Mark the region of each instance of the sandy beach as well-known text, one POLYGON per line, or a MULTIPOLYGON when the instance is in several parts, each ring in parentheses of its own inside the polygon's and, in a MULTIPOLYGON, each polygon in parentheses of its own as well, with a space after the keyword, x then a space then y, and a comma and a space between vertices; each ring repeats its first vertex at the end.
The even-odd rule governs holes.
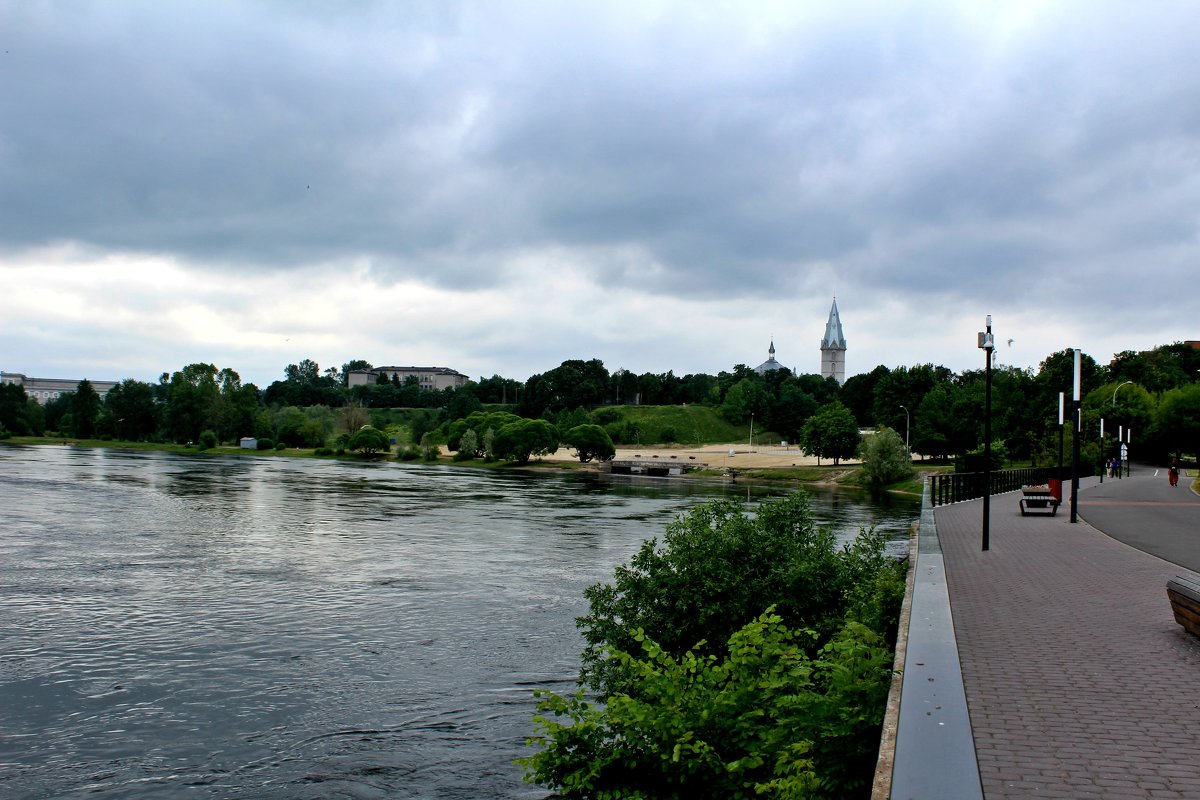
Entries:
MULTIPOLYGON (((736 444, 715 444, 699 446, 673 445, 642 446, 638 447, 617 446, 615 460, 639 458, 647 459, 656 457, 660 460, 707 464, 708 469, 734 468, 739 470, 818 465, 817 457, 805 455, 795 444, 785 447, 756 445, 752 448, 746 443, 736 444)), ((545 461, 567 461, 576 459, 573 448, 563 446, 555 454, 539 457, 545 461)), ((823 459, 820 465, 833 466, 832 459, 823 459)), ((857 464, 857 461, 841 460, 840 465, 857 464)))

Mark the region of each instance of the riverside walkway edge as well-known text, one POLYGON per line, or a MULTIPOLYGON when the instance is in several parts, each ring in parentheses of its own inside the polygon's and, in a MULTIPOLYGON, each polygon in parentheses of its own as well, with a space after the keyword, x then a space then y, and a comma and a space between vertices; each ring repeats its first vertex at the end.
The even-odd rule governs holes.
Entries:
POLYGON ((919 800, 923 798, 951 798, 969 800, 983 797, 962 676, 946 578, 944 559, 938 536, 927 480, 924 489, 904 658, 901 696, 892 768, 890 797, 894 800, 919 800))
MULTIPOLYGON (((1174 622, 1166 595, 1165 583, 1177 574, 1190 574, 1191 556, 1200 546, 1200 507, 1182 488, 1165 498, 1166 479, 1146 470, 1143 483, 1136 478, 1098 487, 1094 478, 1080 483, 1080 522, 1071 524, 1068 515, 1021 517, 1015 493, 991 498, 991 549, 981 550, 981 500, 937 508, 936 523, 980 781, 984 798, 1158 798, 1180 800, 1200 798, 1200 641, 1174 622), (1170 562, 1139 549, 1152 541, 1178 555, 1170 562)), ((959 797, 956 793, 927 792, 919 797, 959 797)), ((911 643, 905 675, 913 670, 911 643)), ((907 679, 901 709, 909 702, 907 679)))

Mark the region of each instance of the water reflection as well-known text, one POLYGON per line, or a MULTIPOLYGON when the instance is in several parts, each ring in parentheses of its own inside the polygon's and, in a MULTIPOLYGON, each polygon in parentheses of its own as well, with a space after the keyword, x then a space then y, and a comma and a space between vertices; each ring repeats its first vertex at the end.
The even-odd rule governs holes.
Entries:
MULTIPOLYGON (((0 797, 543 797, 546 792, 523 785, 512 763, 530 730, 531 688, 571 686, 581 645, 573 619, 586 610, 581 594, 679 513, 699 501, 746 488, 666 479, 516 473, 405 465, 201 457, 60 447, 0 448, 0 641, 0 797)), ((903 531, 917 510, 876 509, 832 491, 814 495, 814 514, 845 532, 880 523, 903 531)))

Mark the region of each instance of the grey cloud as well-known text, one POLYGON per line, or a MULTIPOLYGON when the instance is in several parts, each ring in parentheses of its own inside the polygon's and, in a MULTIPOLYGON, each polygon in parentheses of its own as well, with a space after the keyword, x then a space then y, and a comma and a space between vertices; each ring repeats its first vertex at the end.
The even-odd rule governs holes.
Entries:
POLYGON ((708 11, 684 5, 366 5, 351 13, 288 4, 178 6, 18 6, 1 86, 7 120, 0 146, 2 241, 9 249, 69 238, 100 247, 172 252, 187 260, 261 269, 363 256, 381 276, 411 275, 452 287, 497 285, 507 256, 540 248, 577 248, 600 283, 695 296, 768 295, 782 274, 837 268, 853 279, 915 292, 976 291, 996 274, 1027 280, 1087 258, 1091 269, 1118 270, 1142 248, 1167 255, 1168 270, 1181 270, 1195 249, 1200 69, 1192 44, 1198 26, 1186 5, 1166 4, 1150 17, 1069 5, 1000 34, 986 15, 926 6, 852 5, 837 13, 811 10, 756 28, 751 10, 708 11))

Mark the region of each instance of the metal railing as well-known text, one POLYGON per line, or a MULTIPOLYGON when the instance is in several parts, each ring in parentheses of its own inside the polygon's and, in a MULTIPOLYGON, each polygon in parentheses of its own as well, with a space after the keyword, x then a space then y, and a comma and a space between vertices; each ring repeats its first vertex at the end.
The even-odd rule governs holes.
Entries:
MULTIPOLYGON (((930 476, 931 503, 936 506, 976 499, 983 497, 985 472, 955 473, 930 476)), ((998 470, 990 473, 990 494, 993 495, 1017 490, 1028 485, 1047 484, 1053 477, 1067 482, 1070 478, 1070 468, 1045 467, 998 470)), ((1090 468, 1080 476, 1092 474, 1090 468)))

